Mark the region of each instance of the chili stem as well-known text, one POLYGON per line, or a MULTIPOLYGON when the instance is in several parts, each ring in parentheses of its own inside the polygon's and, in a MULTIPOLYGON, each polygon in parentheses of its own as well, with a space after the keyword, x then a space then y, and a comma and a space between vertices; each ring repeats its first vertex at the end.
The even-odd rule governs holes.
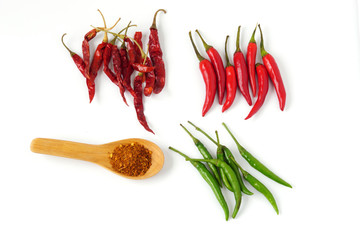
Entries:
POLYGON ((236 52, 241 52, 240 47, 240 30, 241 26, 238 26, 237 34, 236 45, 236 52))
POLYGON ((198 58, 200 62, 204 60, 205 60, 205 58, 201 56, 196 47, 192 37, 191 31, 190 30, 189 35, 190 39, 195 52, 197 57, 198 58))
POLYGON ((206 51, 207 51, 213 46, 208 45, 203 38, 197 29, 196 29, 195 33, 196 32, 199 36, 204 46, 206 51))
POLYGON ((75 55, 75 53, 68 48, 65 44, 63 40, 63 39, 66 34, 65 32, 62 36, 61 40, 63 45, 69 52, 71 56, 75 55))
POLYGON ((227 47, 227 43, 228 41, 229 35, 226 36, 225 47, 225 54, 227 65, 227 67, 231 66, 228 55, 227 47))
POLYGON ((262 30, 260 24, 258 24, 258 25, 260 32, 261 37, 260 46, 261 56, 263 57, 268 54, 264 48, 264 43, 262 30))
POLYGON ((192 125, 195 129, 196 130, 202 133, 203 134, 211 141, 215 144, 216 144, 218 143, 205 132, 200 128, 196 126, 196 125, 189 121, 187 122, 192 125))
POLYGON ((186 159, 190 159, 188 156, 176 149, 170 146, 169 145, 169 149, 179 154, 185 158, 186 159))
POLYGON ((162 9, 160 9, 156 11, 153 18, 153 22, 150 28, 155 29, 157 29, 156 23, 156 19, 158 12, 162 11, 162 12, 166 14, 167 13, 166 10, 162 9))

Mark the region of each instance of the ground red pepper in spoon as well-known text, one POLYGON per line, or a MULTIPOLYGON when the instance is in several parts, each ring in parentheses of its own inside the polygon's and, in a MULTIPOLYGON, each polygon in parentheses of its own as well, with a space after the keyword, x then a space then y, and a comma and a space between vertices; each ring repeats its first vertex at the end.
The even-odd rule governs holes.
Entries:
POLYGON ((283 112, 285 106, 286 98, 286 93, 282 78, 280 72, 280 71, 275 60, 272 55, 269 54, 264 48, 264 44, 262 31, 260 25, 261 24, 258 24, 261 35, 260 49, 263 62, 266 69, 269 74, 271 80, 272 80, 279 102, 280 108, 283 112))
POLYGON ((219 53, 214 47, 209 45, 206 43, 201 35, 197 29, 196 31, 200 38, 210 59, 215 71, 217 79, 218 100, 220 105, 222 104, 225 93, 225 89, 226 79, 225 70, 223 62, 219 53))
POLYGON ((192 38, 191 32, 189 32, 189 36, 193 47, 196 54, 199 60, 200 61, 199 66, 201 72, 205 83, 206 89, 206 93, 205 100, 202 111, 202 116, 204 117, 205 115, 211 107, 214 101, 216 93, 217 82, 216 79, 216 74, 212 64, 210 61, 202 57, 198 51, 192 38))
POLYGON ((247 117, 244 119, 246 120, 253 116, 256 112, 260 109, 264 102, 268 91, 269 83, 268 74, 266 69, 264 66, 264 65, 258 63, 257 65, 256 63, 256 70, 258 78, 258 87, 259 85, 258 97, 255 103, 247 117))
POLYGON ((233 65, 231 65, 229 59, 227 49, 227 43, 229 36, 226 37, 225 46, 225 52, 226 60, 227 64, 225 69, 226 73, 226 100, 222 108, 222 112, 223 112, 229 108, 232 104, 235 98, 237 89, 237 83, 235 69, 233 65))
POLYGON ((152 65, 156 68, 154 69, 155 77, 155 81, 153 91, 156 94, 160 93, 164 87, 165 85, 165 65, 162 56, 163 54, 160 45, 160 43, 158 35, 158 31, 156 23, 156 18, 158 13, 161 12, 166 13, 165 9, 160 9, 156 11, 154 15, 153 22, 150 28, 150 32, 148 44, 149 53, 152 63, 152 65))
POLYGON ((233 57, 235 70, 236 70, 237 78, 240 91, 249 105, 251 106, 252 104, 251 98, 249 93, 248 78, 249 80, 247 67, 246 62, 243 53, 241 52, 240 45, 240 26, 239 26, 237 31, 236 50, 233 57))
POLYGON ((256 61, 257 45, 255 39, 255 33, 257 28, 257 24, 253 32, 250 40, 248 44, 246 56, 246 60, 248 68, 249 77, 250 81, 250 84, 254 98, 256 95, 256 82, 255 71, 256 73, 255 66, 256 61))

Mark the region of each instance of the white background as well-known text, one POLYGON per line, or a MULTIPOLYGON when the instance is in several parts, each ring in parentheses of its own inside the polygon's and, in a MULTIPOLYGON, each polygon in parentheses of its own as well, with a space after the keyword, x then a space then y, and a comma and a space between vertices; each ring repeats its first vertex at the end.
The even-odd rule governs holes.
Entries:
MULTIPOLYGON (((360 65, 358 7, 357 1, 181 1, 59 1, 0 1, 1 84, 0 89, 1 118, 0 203, 0 239, 176 239, 223 239, 228 238, 263 239, 359 239, 360 208, 359 185, 359 113, 360 65), (157 135, 146 132, 137 121, 131 98, 127 95, 130 107, 124 105, 116 88, 102 72, 96 81, 97 88, 93 103, 89 104, 85 82, 60 41, 61 35, 66 32, 65 42, 77 53, 81 53, 81 40, 91 25, 103 26, 97 8, 103 11, 109 26, 122 16, 118 30, 132 20, 147 37, 153 14, 158 8, 165 8, 169 13, 158 15, 158 26, 167 72, 167 83, 162 93, 145 99, 145 112, 150 126, 157 135), (250 120, 243 120, 250 109, 238 92, 235 104, 224 114, 216 102, 205 117, 200 117, 204 96, 204 84, 198 69, 198 62, 188 38, 189 30, 199 29, 206 40, 223 54, 225 36, 230 35, 229 52, 234 52, 237 25, 242 25, 241 46, 244 52, 256 22, 262 23, 266 49, 277 59, 288 95, 285 112, 279 110, 276 94, 272 87, 261 110, 250 120), (223 143, 229 146, 241 164, 268 186, 277 200, 280 211, 279 217, 264 197, 258 193, 251 197, 245 196, 238 217, 226 222, 221 209, 210 189, 193 167, 168 149, 169 144, 194 157, 201 157, 192 142, 178 124, 183 123, 214 152, 214 146, 187 124, 189 119, 213 135, 217 128, 223 143), (149 179, 141 181, 126 180, 92 163, 32 153, 29 148, 31 140, 37 137, 43 137, 97 144, 133 137, 144 138, 155 142, 164 150, 165 163, 161 173, 149 179), (293 185, 292 189, 281 186, 254 171, 239 155, 235 146, 222 126, 225 121, 243 145, 270 168, 293 185)), ((231 194, 225 193, 231 211, 234 204, 231 194)), ((91 44, 91 51, 102 38, 100 34, 91 44)), ((196 36, 196 42, 202 54, 206 55, 196 36)))

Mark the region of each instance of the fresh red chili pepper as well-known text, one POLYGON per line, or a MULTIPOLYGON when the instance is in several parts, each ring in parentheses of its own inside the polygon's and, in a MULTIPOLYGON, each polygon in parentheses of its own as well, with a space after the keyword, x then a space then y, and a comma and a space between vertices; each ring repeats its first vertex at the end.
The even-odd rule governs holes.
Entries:
POLYGON ((257 45, 255 39, 255 34, 257 27, 257 25, 256 25, 248 45, 247 49, 246 58, 248 69, 249 74, 250 84, 252 90, 253 96, 256 96, 256 86, 255 69, 256 57, 257 49, 257 45))
POLYGON ((249 93, 248 80, 248 72, 245 59, 243 53, 241 52, 240 45, 240 26, 238 27, 236 45, 236 50, 233 57, 234 61, 234 65, 236 72, 239 87, 242 94, 247 102, 250 106, 252 105, 252 101, 249 93))
POLYGON ((269 83, 268 74, 266 69, 264 66, 264 65, 258 63, 257 65, 256 63, 256 69, 258 80, 258 84, 259 88, 258 97, 253 107, 248 115, 245 119, 245 120, 250 118, 251 117, 260 109, 263 104, 266 97, 268 91, 269 83))
POLYGON ((84 41, 83 39, 82 46, 83 58, 85 65, 85 74, 88 78, 89 77, 90 65, 90 52, 89 41, 93 39, 97 34, 98 30, 96 29, 91 29, 84 37, 84 41))
POLYGON ((146 73, 154 71, 155 67, 150 67, 143 64, 137 63, 133 63, 132 66, 134 69, 134 70, 144 73, 146 73))
MULTIPOLYGON (((146 96, 150 96, 153 91, 153 89, 156 77, 154 71, 152 71, 145 74, 146 81, 145 79, 146 84, 144 88, 144 95, 146 96)), ((145 65, 151 67, 152 67, 152 63, 149 57, 147 57, 146 60, 145 65)))
POLYGON ((216 73, 218 88, 218 97, 219 103, 221 106, 225 94, 225 90, 226 78, 224 65, 220 55, 216 49, 206 43, 200 34, 198 30, 196 30, 196 31, 199 36, 212 63, 214 67, 216 73))
POLYGON ((286 93, 285 89, 280 72, 280 71, 275 60, 272 55, 267 52, 264 48, 264 44, 262 31, 260 25, 261 24, 258 24, 261 35, 260 49, 263 62, 266 69, 269 74, 270 78, 272 81, 278 97, 280 108, 283 112, 285 106, 286 98, 286 93))
POLYGON ((202 116, 206 116, 205 115, 211 107, 214 101, 216 93, 216 85, 217 87, 216 78, 216 74, 212 64, 210 61, 202 57, 198 51, 193 41, 192 37, 191 32, 189 32, 189 36, 193 47, 196 54, 199 60, 200 61, 199 66, 201 72, 205 83, 206 89, 206 95, 204 105, 203 104, 202 116))
POLYGON ((66 49, 67 49, 75 64, 79 70, 83 75, 85 77, 86 77, 85 72, 85 64, 83 60, 80 56, 69 49, 65 44, 63 40, 63 39, 66 34, 67 33, 63 34, 62 38, 61 39, 62 43, 66 49))
POLYGON ((222 112, 223 112, 229 108, 232 104, 234 100, 236 95, 237 85, 236 75, 234 66, 230 64, 230 63, 227 50, 227 43, 229 36, 226 37, 225 46, 225 51, 226 61, 227 63, 225 71, 226 71, 226 90, 227 94, 226 96, 226 100, 222 108, 222 112))
POLYGON ((135 77, 134 82, 134 93, 135 91, 134 104, 136 110, 137 116, 137 117, 141 125, 148 131, 154 134, 154 133, 149 127, 147 123, 146 118, 144 114, 144 110, 142 98, 143 93, 142 92, 142 84, 144 76, 143 73, 140 73, 135 77))
POLYGON ((154 71, 156 79, 155 80, 153 91, 156 94, 160 93, 164 87, 165 85, 165 66, 164 62, 162 58, 162 52, 158 35, 158 32, 156 24, 156 19, 157 13, 161 11, 165 14, 167 12, 163 9, 160 9, 155 12, 152 25, 151 25, 150 29, 149 42, 148 41, 149 47, 149 53, 152 63, 152 64, 155 68, 154 71))

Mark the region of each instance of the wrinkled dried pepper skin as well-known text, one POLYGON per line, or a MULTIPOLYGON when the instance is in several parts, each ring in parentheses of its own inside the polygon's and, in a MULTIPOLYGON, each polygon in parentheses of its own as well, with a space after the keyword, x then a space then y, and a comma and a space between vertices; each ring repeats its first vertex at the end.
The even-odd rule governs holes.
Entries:
MULTIPOLYGON (((152 71, 145 74, 146 78, 145 83, 146 81, 146 84, 144 88, 144 95, 146 96, 150 96, 153 91, 155 81, 156 77, 154 71, 152 71)), ((147 56, 145 64, 146 65, 150 67, 153 67, 151 60, 147 56)))
POLYGON ((132 96, 135 96, 134 90, 132 88, 130 84, 130 78, 133 72, 134 71, 129 62, 126 49, 125 47, 121 47, 119 51, 121 59, 122 70, 122 74, 123 84, 126 90, 129 91, 132 96))
POLYGON ((75 54, 71 54, 71 56, 75 64, 79 70, 83 75, 85 77, 86 77, 85 72, 85 64, 83 60, 79 55, 75 54))
MULTIPOLYGON (((135 63, 139 63, 142 64, 143 62, 141 51, 137 45, 135 43, 135 52, 136 54, 135 63)), ((134 35, 134 39, 138 44, 141 48, 143 48, 142 39, 142 32, 137 31, 134 35)))
POLYGON ((121 58, 119 50, 116 45, 112 45, 112 57, 114 70, 117 82, 122 98, 126 105, 128 105, 124 94, 125 93, 125 89, 123 85, 122 72, 122 65, 121 58))
POLYGON ((152 63, 155 68, 154 70, 155 76, 155 82, 153 90, 154 93, 157 94, 161 92, 165 85, 165 65, 163 60, 162 57, 163 54, 161 49, 158 34, 158 32, 156 28, 150 28, 149 43, 149 53, 152 63))
POLYGON ((144 110, 142 98, 143 93, 142 90, 143 74, 140 74, 136 76, 134 80, 134 90, 135 94, 134 101, 134 105, 137 115, 137 117, 141 125, 148 131, 154 134, 154 133, 150 128, 147 123, 146 118, 144 114, 144 110))
POLYGON ((89 41, 93 39, 97 34, 97 30, 95 29, 93 29, 87 33, 84 37, 84 39, 82 43, 82 46, 83 58, 85 66, 85 77, 89 77, 90 75, 90 52, 89 41))
POLYGON ((105 48, 103 55, 103 70, 105 73, 109 78, 115 85, 118 85, 118 82, 116 76, 113 71, 109 68, 110 61, 112 57, 112 46, 116 46, 114 44, 108 43, 105 48))

